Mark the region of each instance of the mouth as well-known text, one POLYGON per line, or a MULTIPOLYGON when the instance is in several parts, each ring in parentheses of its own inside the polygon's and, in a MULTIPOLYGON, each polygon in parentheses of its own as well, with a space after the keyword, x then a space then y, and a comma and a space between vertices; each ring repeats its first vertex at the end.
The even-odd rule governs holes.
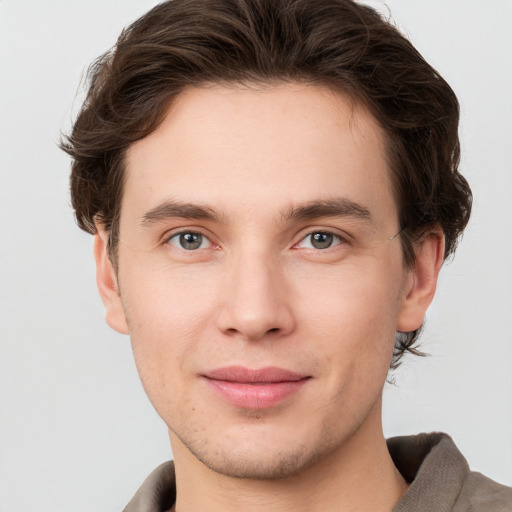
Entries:
POLYGON ((268 367, 254 370, 238 366, 231 366, 210 371, 201 375, 213 391, 223 399, 235 406, 247 409, 264 409, 274 407, 294 395, 310 380, 311 376, 298 374, 285 369, 274 367, 268 367))

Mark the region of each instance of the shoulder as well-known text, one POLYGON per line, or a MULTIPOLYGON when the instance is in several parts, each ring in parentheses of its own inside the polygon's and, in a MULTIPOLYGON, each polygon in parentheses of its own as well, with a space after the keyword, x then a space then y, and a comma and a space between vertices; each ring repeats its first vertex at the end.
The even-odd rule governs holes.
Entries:
POLYGON ((172 510, 176 497, 174 462, 170 461, 160 465, 148 476, 126 507, 123 512, 162 512, 172 510))
POLYGON ((464 481, 463 487, 457 503, 457 507, 453 511, 460 512, 464 511, 485 512, 508 512, 512 511, 512 488, 500 484, 477 472, 470 472, 464 481))
POLYGON ((478 473, 471 471, 466 460, 448 435, 439 433, 400 437, 388 440, 388 448, 396 466, 406 481, 411 485, 395 508, 393 512, 453 512, 512 512, 512 488, 501 485, 478 473))

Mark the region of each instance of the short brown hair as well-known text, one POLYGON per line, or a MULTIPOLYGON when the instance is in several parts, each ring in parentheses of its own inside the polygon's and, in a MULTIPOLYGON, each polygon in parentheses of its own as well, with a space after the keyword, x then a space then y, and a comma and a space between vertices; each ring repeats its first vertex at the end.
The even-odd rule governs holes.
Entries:
MULTIPOLYGON (((405 266, 414 264, 414 241, 431 226, 442 226, 446 244, 445 258, 453 253, 458 239, 469 219, 472 196, 468 184, 458 171, 460 150, 458 135, 459 106, 453 90, 397 29, 371 8, 349 0, 171 0, 158 5, 122 32, 114 48, 98 59, 90 69, 88 95, 70 134, 60 146, 72 156, 71 195, 79 227, 91 233, 95 233, 95 221, 100 221, 108 232, 111 258, 115 262, 123 184, 124 156, 130 145, 154 131, 163 119, 172 100, 187 87, 211 83, 271 83, 277 81, 296 81, 325 86, 344 92, 367 107, 382 128, 386 136, 388 162, 397 199, 405 266)), ((416 331, 398 336, 393 365, 397 365, 403 351, 418 352, 412 347, 418 335, 416 331)))

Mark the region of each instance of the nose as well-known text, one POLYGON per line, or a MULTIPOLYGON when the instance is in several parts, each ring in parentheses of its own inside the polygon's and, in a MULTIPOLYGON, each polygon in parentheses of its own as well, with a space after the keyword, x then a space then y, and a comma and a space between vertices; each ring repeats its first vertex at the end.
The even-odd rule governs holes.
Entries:
POLYGON ((254 341, 270 338, 274 339, 291 333, 296 326, 291 303, 292 294, 288 293, 285 273, 278 262, 265 255, 249 255, 245 254, 229 262, 229 267, 226 271, 226 278, 223 283, 222 299, 218 319, 218 327, 226 335, 237 336, 249 341, 254 341))

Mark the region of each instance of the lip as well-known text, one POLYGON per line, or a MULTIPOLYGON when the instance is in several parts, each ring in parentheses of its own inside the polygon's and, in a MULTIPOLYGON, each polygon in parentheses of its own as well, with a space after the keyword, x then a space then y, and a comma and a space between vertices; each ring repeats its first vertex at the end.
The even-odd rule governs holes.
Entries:
POLYGON ((276 367, 269 367, 258 369, 250 369, 239 366, 230 366, 209 371, 202 375, 207 384, 222 398, 235 406, 250 409, 264 409, 273 407, 277 405, 298 392, 311 377, 307 375, 303 375, 284 369, 276 367))

